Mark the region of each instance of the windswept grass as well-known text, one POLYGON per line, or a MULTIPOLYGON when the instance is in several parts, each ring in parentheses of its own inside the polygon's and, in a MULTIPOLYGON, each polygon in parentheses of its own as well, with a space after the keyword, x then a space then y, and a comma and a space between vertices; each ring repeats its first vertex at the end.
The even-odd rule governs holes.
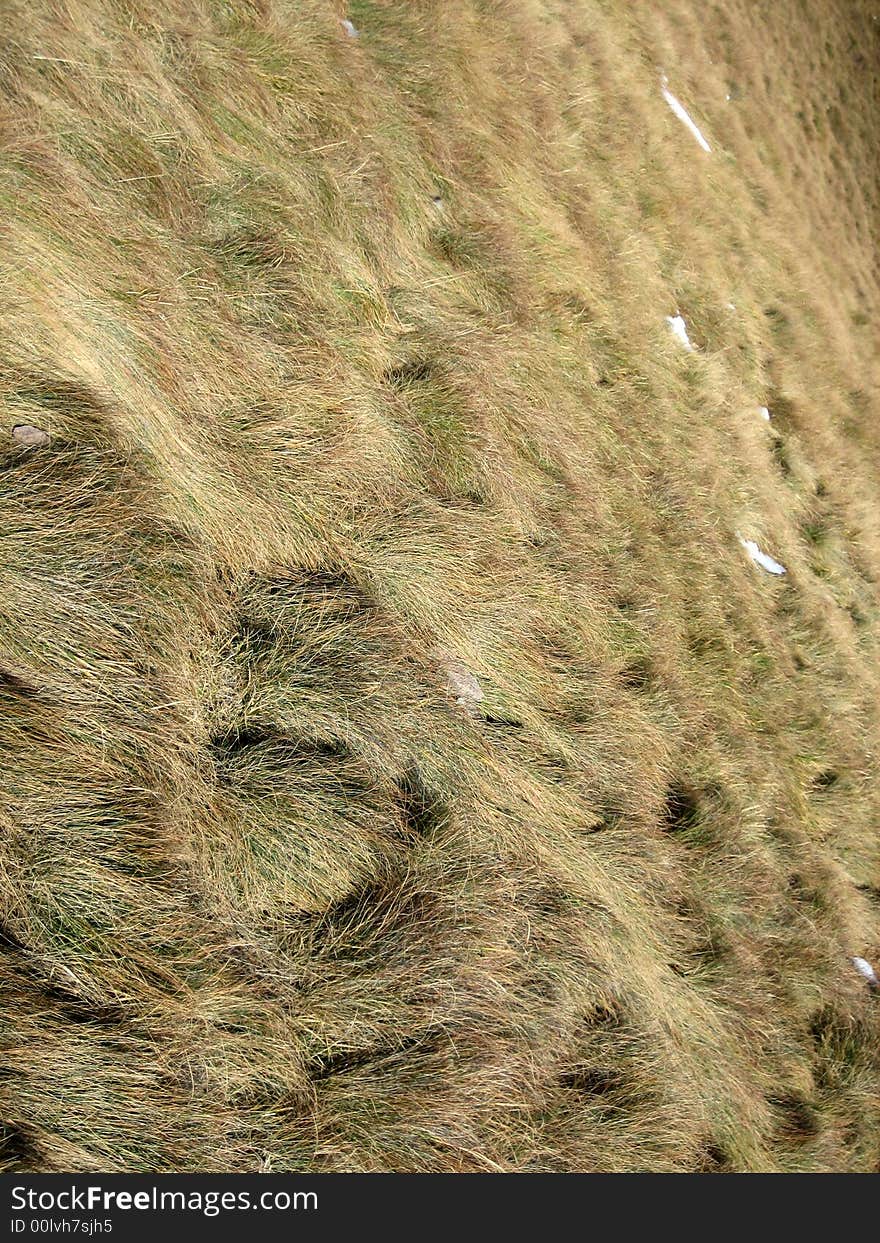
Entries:
POLYGON ((850 958, 880 959, 878 316, 880 312, 880 23, 863 0, 633 4, 608 0, 315 0, 3 0, 0 60, 0 548, 0 1168, 51 1171, 877 1170, 880 1159, 879 1003, 850 958), (661 72, 712 146, 703 152, 662 99, 661 72), (740 534, 787 567, 774 579, 746 558, 740 534), (665 320, 683 314, 695 350, 684 351, 665 320))

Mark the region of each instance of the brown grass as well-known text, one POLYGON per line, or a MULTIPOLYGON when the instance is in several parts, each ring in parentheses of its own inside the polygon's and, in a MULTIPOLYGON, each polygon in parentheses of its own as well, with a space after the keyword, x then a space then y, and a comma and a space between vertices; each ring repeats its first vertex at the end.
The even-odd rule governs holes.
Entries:
POLYGON ((0 821, 1 1167, 48 1171, 877 1170, 880 1153, 878 1002, 849 959, 880 957, 878 715, 880 180, 877 167, 880 28, 868 2, 693 0, 356 0, 347 11, 325 0, 3 0, 0 60, 0 401, 0 821), (661 99, 660 72, 711 141, 704 154, 661 99), (774 579, 748 561, 736 535, 754 539, 790 571, 774 579), (683 313, 697 350, 684 352, 663 319, 683 313), (22 443, 21 424, 49 434, 49 444, 22 443))

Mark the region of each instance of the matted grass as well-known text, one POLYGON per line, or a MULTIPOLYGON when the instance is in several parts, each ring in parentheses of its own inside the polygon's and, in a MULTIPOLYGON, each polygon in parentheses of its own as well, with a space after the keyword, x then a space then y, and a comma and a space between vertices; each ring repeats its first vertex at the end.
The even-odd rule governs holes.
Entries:
POLYGON ((880 309, 880 23, 861 0, 716 0, 358 0, 345 9, 322 0, 3 0, 0 60, 0 401, 0 803, 1 1168, 48 1171, 876 1170, 880 1159, 879 1002, 850 960, 880 958, 878 313, 880 309), (660 74, 708 140, 705 152, 663 101, 660 74), (750 561, 739 539, 751 540, 788 570, 775 578, 750 561), (685 351, 665 319, 682 314, 695 349, 685 351))

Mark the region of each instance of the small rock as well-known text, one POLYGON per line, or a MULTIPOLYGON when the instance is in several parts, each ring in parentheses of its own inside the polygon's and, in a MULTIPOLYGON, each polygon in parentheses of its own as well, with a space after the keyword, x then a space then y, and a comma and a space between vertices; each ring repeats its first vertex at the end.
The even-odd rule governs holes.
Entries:
POLYGON ((12 437, 15 442, 25 447, 33 447, 44 446, 50 443, 50 437, 48 433, 34 426, 25 424, 17 424, 12 429, 12 437))
POLYGON ((759 406, 759 412, 764 420, 769 422, 771 419, 771 414, 769 410, 766 406, 759 406))
POLYGON ((341 25, 350 38, 359 38, 359 32, 352 22, 348 19, 341 19, 341 25))
POLYGON ((439 655, 446 677, 446 688, 448 693, 455 698, 456 703, 471 713, 475 713, 477 705, 483 701, 482 689, 476 677, 457 657, 446 651, 441 651, 439 655))

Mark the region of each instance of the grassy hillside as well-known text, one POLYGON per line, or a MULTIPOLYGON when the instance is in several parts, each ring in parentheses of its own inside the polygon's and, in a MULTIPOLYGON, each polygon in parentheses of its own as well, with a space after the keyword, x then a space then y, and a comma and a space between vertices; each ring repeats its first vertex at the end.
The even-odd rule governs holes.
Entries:
POLYGON ((350 0, 0 0, 0 1008, 0 1168, 48 1171, 876 1170, 880 1161, 880 997, 851 964, 856 955, 880 965, 880 504, 880 24, 868 0, 350 0), (662 77, 705 136, 701 147, 661 94, 662 77), (774 575, 751 560, 744 539, 786 568, 774 575), (681 314, 692 350, 669 329, 681 314))

